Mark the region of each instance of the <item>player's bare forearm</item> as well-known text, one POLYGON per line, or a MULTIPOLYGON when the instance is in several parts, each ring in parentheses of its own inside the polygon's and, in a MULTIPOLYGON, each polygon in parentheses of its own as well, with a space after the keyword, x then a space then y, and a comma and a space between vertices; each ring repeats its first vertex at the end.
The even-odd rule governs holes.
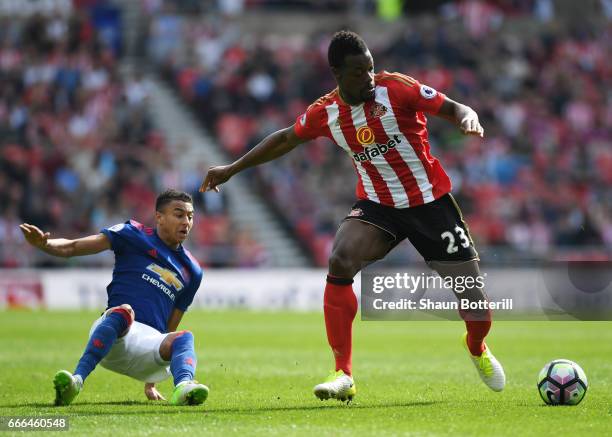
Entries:
POLYGON ((295 135, 293 126, 292 126, 273 133, 269 135, 246 154, 236 161, 231 165, 233 174, 235 174, 245 169, 271 161, 289 152, 303 141, 295 135))
POLYGON ((483 138, 484 134, 484 130, 479 121, 478 115, 471 107, 457 102, 447 97, 446 98, 436 115, 446 119, 458 125, 461 131, 466 135, 477 135, 483 138))
POLYGON ((300 138, 295 134, 293 125, 290 127, 280 130, 269 135, 265 138, 247 153, 230 165, 220 166, 210 168, 203 182, 200 187, 201 192, 209 190, 213 190, 218 191, 217 187, 228 180, 236 174, 248 168, 256 166, 276 159, 292 150, 298 145, 307 141, 300 138))
POLYGON ((19 226, 25 238, 28 243, 50 255, 60 257, 68 257, 89 255, 101 252, 110 249, 110 243, 107 237, 103 234, 98 234, 72 240, 63 238, 49 239, 50 233, 44 232, 34 225, 24 223, 19 226))
POLYGON ((98 253, 110 249, 110 244, 107 238, 103 233, 73 240, 63 239, 52 239, 47 241, 47 245, 40 249, 53 256, 65 257, 84 256, 98 253))
POLYGON ((72 257, 75 251, 75 244, 74 240, 62 239, 52 239, 47 241, 47 244, 38 248, 48 254, 59 257, 72 257))
POLYGON ((168 320, 167 327, 167 332, 172 332, 176 331, 181 321, 184 314, 185 313, 177 308, 174 308, 168 320))

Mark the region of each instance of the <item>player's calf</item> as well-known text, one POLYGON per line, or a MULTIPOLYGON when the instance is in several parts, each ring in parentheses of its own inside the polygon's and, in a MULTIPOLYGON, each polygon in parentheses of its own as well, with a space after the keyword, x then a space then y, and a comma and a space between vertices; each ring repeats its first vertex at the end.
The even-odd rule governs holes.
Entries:
POLYGON ((97 365, 110 351, 117 338, 126 334, 134 319, 134 312, 130 306, 126 304, 108 310, 103 318, 91 334, 89 341, 81 358, 75 370, 74 375, 84 381, 97 365))
POLYGON ((84 352, 78 363, 74 375, 65 370, 58 371, 55 375, 53 381, 56 394, 55 399, 55 405, 69 405, 76 397, 82 389, 84 381, 102 359, 109 353, 117 338, 125 335, 128 331, 134 320, 135 316, 134 312, 130 305, 125 304, 120 306, 111 308, 105 312, 104 318, 100 321, 92 333, 84 352))
MULTIPOLYGON (((467 331, 461 339, 482 381, 493 391, 502 391, 505 385, 505 374, 502 366, 492 353, 484 341, 491 327, 492 321, 491 311, 485 308, 466 311, 460 310, 459 312, 466 325, 467 331)), ((477 279, 481 276, 477 260, 473 259, 464 261, 432 261, 428 262, 429 266, 435 270, 443 277, 453 277, 454 283, 458 283, 457 278, 461 277, 461 283, 467 284, 466 278, 474 278, 470 282, 473 286, 465 286, 462 291, 454 290, 458 299, 466 299, 470 302, 487 301, 487 297, 482 287, 475 285, 481 283, 477 279)))
POLYGON ((193 380, 197 363, 197 359, 194 347, 194 335, 189 331, 182 331, 175 334, 171 347, 172 350, 170 362, 170 369, 174 379, 174 386, 178 386, 181 382, 193 380))
MULTIPOLYGON (((428 265, 437 272, 443 278, 449 277, 453 278, 453 282, 457 284, 464 284, 461 290, 454 290, 457 299, 464 299, 470 302, 487 302, 487 297, 482 287, 478 285, 482 283, 482 279, 477 260, 476 259, 463 261, 429 261, 428 265)), ((460 310, 459 312, 466 325, 467 333, 467 346, 473 356, 480 356, 485 350, 485 345, 484 341, 491 328, 492 320, 492 316, 490 310, 483 306, 470 310, 460 310)))
POLYGON ((332 253, 329 259, 329 273, 327 277, 324 295, 324 313, 327 337, 335 359, 335 371, 341 371, 344 377, 339 379, 341 385, 337 387, 339 381, 319 384, 315 390, 315 394, 322 399, 332 397, 347 400, 353 387, 350 378, 352 371, 352 324, 358 309, 358 303, 352 287, 353 278, 363 265, 383 257, 391 247, 391 241, 386 232, 371 224, 355 220, 344 220, 336 236, 332 253))
POLYGON ((194 335, 189 331, 180 331, 168 335, 164 340, 160 346, 160 356, 164 359, 170 361, 170 369, 174 379, 175 389, 169 403, 176 405, 197 405, 202 403, 206 400, 209 390, 205 385, 201 384, 194 380, 195 372, 197 364, 197 359, 194 346, 194 335))

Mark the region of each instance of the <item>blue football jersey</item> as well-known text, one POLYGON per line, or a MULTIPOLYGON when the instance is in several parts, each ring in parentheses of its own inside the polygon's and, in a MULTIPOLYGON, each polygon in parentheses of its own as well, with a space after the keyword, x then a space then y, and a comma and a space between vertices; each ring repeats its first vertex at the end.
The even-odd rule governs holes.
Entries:
POLYGON ((203 272, 196 259, 182 245, 176 250, 171 249, 159 237, 156 231, 135 221, 131 220, 100 230, 108 238, 115 255, 115 262, 112 281, 107 287, 108 299, 108 308, 128 304, 134 309, 136 321, 152 327, 161 332, 166 332, 168 319, 174 307, 185 312, 192 302, 201 282, 203 272))

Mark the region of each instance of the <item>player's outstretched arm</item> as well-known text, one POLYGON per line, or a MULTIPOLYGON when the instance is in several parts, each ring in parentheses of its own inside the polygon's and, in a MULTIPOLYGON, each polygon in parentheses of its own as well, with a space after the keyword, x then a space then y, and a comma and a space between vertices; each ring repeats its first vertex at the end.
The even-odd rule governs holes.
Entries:
POLYGON ((275 159, 287 153, 293 149, 298 145, 308 141, 297 136, 294 131, 294 125, 273 133, 266 137, 252 149, 233 163, 228 165, 212 167, 210 168, 201 185, 199 191, 202 192, 210 190, 218 191, 218 186, 227 181, 233 176, 243 170, 275 159))
POLYGON ((111 248, 110 242, 104 234, 98 234, 72 240, 60 238, 58 239, 50 239, 50 232, 45 232, 31 224, 24 223, 19 226, 26 240, 33 246, 51 255, 61 257, 67 257, 89 255, 101 252, 111 248))
POLYGON ((471 108, 446 97, 445 100, 436 115, 449 120, 458 125, 463 134, 468 135, 476 135, 482 137, 484 136, 484 130, 479 121, 477 113, 471 108))

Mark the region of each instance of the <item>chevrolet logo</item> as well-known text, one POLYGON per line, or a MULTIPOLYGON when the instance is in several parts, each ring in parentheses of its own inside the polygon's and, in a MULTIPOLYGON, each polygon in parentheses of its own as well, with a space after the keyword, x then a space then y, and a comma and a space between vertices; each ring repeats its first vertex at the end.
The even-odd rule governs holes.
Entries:
POLYGON ((174 287, 178 291, 182 290, 183 286, 182 282, 177 278, 177 274, 173 272, 154 263, 152 263, 146 268, 149 270, 157 274, 162 281, 168 285, 174 287))

